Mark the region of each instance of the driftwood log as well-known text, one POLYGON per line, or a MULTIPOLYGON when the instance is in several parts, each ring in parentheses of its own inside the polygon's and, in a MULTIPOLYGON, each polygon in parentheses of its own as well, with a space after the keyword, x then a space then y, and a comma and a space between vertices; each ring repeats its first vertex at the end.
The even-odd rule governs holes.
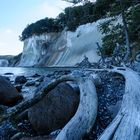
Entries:
POLYGON ((97 109, 98 105, 96 89, 94 83, 93 84, 94 78, 93 80, 91 75, 90 77, 86 78, 82 78, 79 80, 78 80, 80 91, 80 103, 76 113, 74 116, 66 125, 62 130, 58 136, 57 136, 56 140, 78 140, 82 139, 82 138, 85 134, 89 132, 93 125, 96 119, 97 113, 97 109))
POLYGON ((140 76, 134 71, 130 69, 126 68, 114 68, 113 72, 115 72, 119 73, 123 75, 126 81, 125 84, 125 94, 124 94, 121 106, 121 108, 117 115, 113 121, 105 130, 99 139, 100 140, 140 140, 140 76))

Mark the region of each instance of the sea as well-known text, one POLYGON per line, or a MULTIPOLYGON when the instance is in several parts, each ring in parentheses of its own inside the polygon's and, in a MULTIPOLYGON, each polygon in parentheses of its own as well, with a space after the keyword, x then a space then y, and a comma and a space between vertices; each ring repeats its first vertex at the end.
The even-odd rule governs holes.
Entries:
MULTIPOLYGON (((54 74, 54 72, 59 71, 71 71, 75 69, 79 69, 75 67, 0 67, 0 76, 4 76, 9 78, 11 82, 11 84, 15 85, 14 84, 15 82, 15 78, 18 76, 25 76, 28 80, 29 81, 36 80, 31 77, 34 76, 36 74, 44 76, 48 74, 54 74)), ((27 99, 28 97, 28 99, 33 97, 35 93, 36 88, 35 86, 31 86, 27 87, 28 86, 23 86, 22 89, 22 95, 27 99)))
POLYGON ((71 70, 78 69, 75 67, 0 67, 0 75, 13 75, 18 76, 22 75, 27 76, 31 76, 35 74, 43 75, 57 71, 62 71, 71 70))

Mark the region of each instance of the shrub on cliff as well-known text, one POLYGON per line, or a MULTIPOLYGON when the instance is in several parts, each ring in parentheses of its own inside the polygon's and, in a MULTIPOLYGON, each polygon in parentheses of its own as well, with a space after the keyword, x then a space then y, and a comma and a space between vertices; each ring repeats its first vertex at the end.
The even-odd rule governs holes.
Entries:
POLYGON ((61 29, 61 25, 57 24, 57 20, 56 20, 52 18, 44 18, 46 19, 42 19, 36 22, 37 23, 33 23, 29 25, 27 25, 27 26, 23 31, 20 37, 20 40, 23 41, 33 35, 37 35, 41 34, 45 32, 57 32, 61 29))

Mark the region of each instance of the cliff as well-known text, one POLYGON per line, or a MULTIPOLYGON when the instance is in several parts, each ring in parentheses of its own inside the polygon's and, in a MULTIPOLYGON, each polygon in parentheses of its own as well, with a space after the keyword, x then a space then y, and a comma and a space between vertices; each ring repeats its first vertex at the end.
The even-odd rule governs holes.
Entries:
POLYGON ((21 58, 22 52, 21 54, 14 56, 10 55, 6 55, 0 56, 0 67, 7 67, 12 66, 10 67, 17 66, 18 66, 21 58))
POLYGON ((97 49, 96 42, 97 42, 101 43, 101 39, 102 35, 101 34, 98 30, 98 26, 100 21, 99 19, 99 21, 91 23, 86 24, 78 27, 76 31, 74 32, 67 31, 65 30, 60 33, 47 33, 40 35, 39 36, 35 35, 29 38, 24 41, 24 47, 19 66, 73 66, 83 60, 84 56, 88 57, 90 62, 95 62, 99 60, 99 56, 97 54, 97 49))

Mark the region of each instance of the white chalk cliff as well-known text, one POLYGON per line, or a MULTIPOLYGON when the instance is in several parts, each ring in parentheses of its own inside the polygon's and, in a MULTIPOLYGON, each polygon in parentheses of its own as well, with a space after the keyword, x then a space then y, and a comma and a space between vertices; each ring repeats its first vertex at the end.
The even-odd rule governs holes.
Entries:
POLYGON ((24 41, 24 47, 19 66, 73 66, 77 63, 81 62, 86 54, 87 58, 88 57, 90 62, 95 62, 99 60, 99 56, 97 54, 97 49, 96 42, 102 43, 101 42, 101 40, 102 36, 98 29, 99 22, 103 21, 99 19, 99 21, 79 26, 75 32, 65 31, 64 31, 60 33, 46 33, 39 36, 33 36, 29 38, 24 41))

